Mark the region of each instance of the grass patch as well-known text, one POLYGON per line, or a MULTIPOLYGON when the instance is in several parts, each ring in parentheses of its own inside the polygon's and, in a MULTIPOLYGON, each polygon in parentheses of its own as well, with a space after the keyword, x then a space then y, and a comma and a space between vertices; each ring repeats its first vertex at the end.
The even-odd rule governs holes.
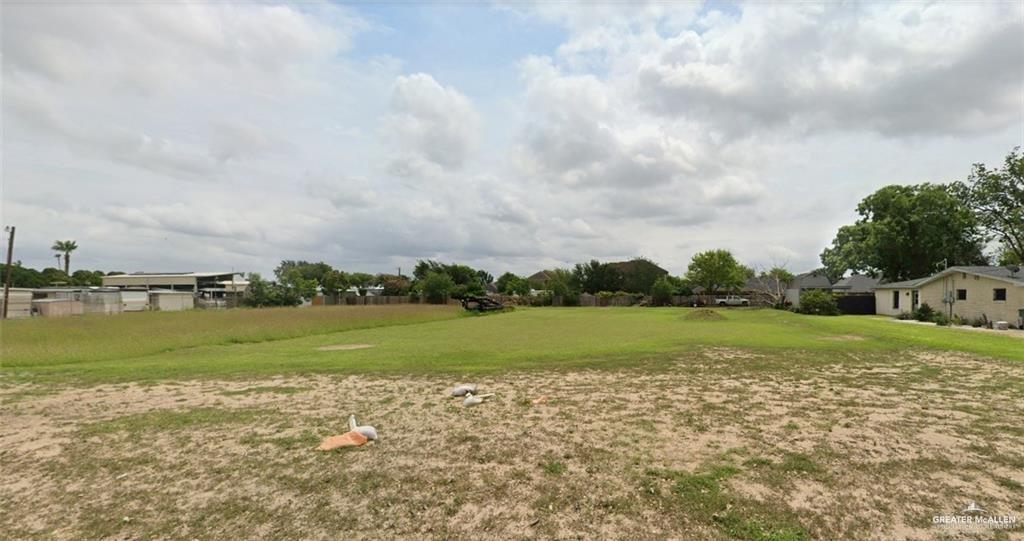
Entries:
POLYGON ((567 466, 563 462, 552 459, 547 459, 541 465, 543 470, 546 474, 553 475, 563 475, 567 470, 567 466))
POLYGON ((683 317, 684 320, 691 321, 725 321, 728 319, 718 312, 714 310, 703 308, 699 308, 687 312, 683 317))
MULTIPOLYGON (((724 486, 724 481, 741 473, 739 468, 729 465, 719 465, 698 473, 690 473, 671 470, 647 470, 648 476, 672 482, 669 497, 662 496, 668 509, 687 516, 690 520, 709 521, 730 538, 752 541, 801 541, 809 538, 806 531, 789 512, 781 507, 754 501, 731 494, 724 486)), ((650 481, 641 482, 641 490, 646 494, 659 494, 650 481)))
POLYGON ((158 432, 190 430, 203 427, 224 424, 249 424, 257 419, 273 413, 266 410, 252 409, 232 409, 199 408, 191 410, 161 410, 129 415, 83 425, 80 432, 83 437, 102 436, 122 432, 137 436, 148 433, 158 432))
MULTIPOLYGON (((338 307, 140 314, 3 322, 3 372, 14 380, 90 383, 320 373, 360 374, 365 373, 470 375, 531 368, 569 370, 593 368, 660 370, 675 366, 681 353, 717 346, 760 354, 756 363, 716 359, 705 368, 711 371, 787 371, 800 378, 805 365, 825 362, 852 365, 865 356, 926 348, 966 352, 1024 361, 1024 351, 1018 339, 983 333, 893 324, 885 318, 857 316, 815 317, 774 310, 708 310, 681 308, 527 308, 486 317, 459 317, 459 311, 446 307, 408 305, 387 307, 338 307), (374 348, 346 351, 315 351, 319 347, 341 343, 377 344, 374 348), (866 340, 821 340, 837 334, 863 336, 866 340), (711 322, 687 317, 709 312, 724 319, 711 322)), ((916 376, 925 379, 935 376, 934 370, 925 369, 916 376)))

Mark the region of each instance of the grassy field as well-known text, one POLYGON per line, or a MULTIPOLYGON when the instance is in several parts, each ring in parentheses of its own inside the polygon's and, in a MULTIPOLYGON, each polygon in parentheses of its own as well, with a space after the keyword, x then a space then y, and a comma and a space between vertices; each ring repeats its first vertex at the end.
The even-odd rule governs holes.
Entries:
POLYGON ((650 366, 681 351, 710 346, 814 352, 863 352, 929 348, 1024 361, 1024 342, 1018 339, 948 329, 895 324, 887 318, 847 316, 831 318, 809 317, 769 310, 694 311, 686 309, 621 308, 617 309, 520 309, 511 313, 473 317, 449 307, 407 305, 392 307, 350 307, 149 314, 52 320, 18 321, 3 324, 3 372, 15 377, 45 376, 65 381, 104 382, 307 373, 471 374, 526 368, 569 369, 596 367, 650 366), (371 346, 363 349, 323 351, 319 348, 348 344, 371 346))
POLYGON ((0 481, 0 529, 13 538, 216 538, 232 536, 290 539, 338 537, 428 539, 483 535, 500 538, 678 538, 776 541, 812 539, 1020 539, 1024 530, 935 526, 932 516, 957 514, 974 499, 991 514, 1024 517, 1024 339, 900 323, 873 317, 811 317, 770 310, 612 309, 522 309, 502 314, 472 317, 449 307, 402 306, 150 314, 3 323, 0 377, 0 456, 6 473, 0 481), (323 454, 312 450, 322 438, 343 431, 349 412, 378 427, 382 441, 359 449, 323 454), (446 391, 460 381, 474 381, 497 396, 477 409, 463 409, 446 391))

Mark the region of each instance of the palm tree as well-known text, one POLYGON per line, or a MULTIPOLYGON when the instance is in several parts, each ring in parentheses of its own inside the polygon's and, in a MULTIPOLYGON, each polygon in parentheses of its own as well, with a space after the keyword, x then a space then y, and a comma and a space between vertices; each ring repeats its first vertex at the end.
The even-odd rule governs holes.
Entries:
POLYGON ((66 275, 70 275, 69 271, 70 269, 70 253, 78 248, 74 240, 61 241, 59 240, 55 241, 51 249, 59 253, 63 254, 64 264, 64 271, 66 275))

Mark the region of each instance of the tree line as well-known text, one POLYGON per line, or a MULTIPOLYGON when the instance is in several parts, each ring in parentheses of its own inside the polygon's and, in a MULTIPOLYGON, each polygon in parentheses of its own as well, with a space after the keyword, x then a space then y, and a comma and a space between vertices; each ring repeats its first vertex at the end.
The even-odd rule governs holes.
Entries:
POLYGON ((857 207, 859 218, 855 223, 840 228, 830 246, 823 251, 820 258, 828 277, 834 281, 849 271, 864 273, 890 281, 899 281, 924 277, 951 265, 1020 265, 1024 260, 1024 156, 1018 146, 1008 154, 1000 168, 990 169, 983 164, 975 164, 967 179, 947 184, 890 185, 882 188, 865 198, 857 207), (986 254, 986 248, 994 243, 997 248, 993 258, 986 254))

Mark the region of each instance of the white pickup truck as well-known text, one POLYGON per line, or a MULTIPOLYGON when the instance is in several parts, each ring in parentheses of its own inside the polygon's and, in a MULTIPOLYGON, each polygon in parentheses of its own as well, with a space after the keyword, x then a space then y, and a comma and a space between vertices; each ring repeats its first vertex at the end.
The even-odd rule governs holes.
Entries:
POLYGON ((715 297, 715 304, 719 306, 749 306, 749 300, 736 295, 729 295, 722 297, 715 297))

